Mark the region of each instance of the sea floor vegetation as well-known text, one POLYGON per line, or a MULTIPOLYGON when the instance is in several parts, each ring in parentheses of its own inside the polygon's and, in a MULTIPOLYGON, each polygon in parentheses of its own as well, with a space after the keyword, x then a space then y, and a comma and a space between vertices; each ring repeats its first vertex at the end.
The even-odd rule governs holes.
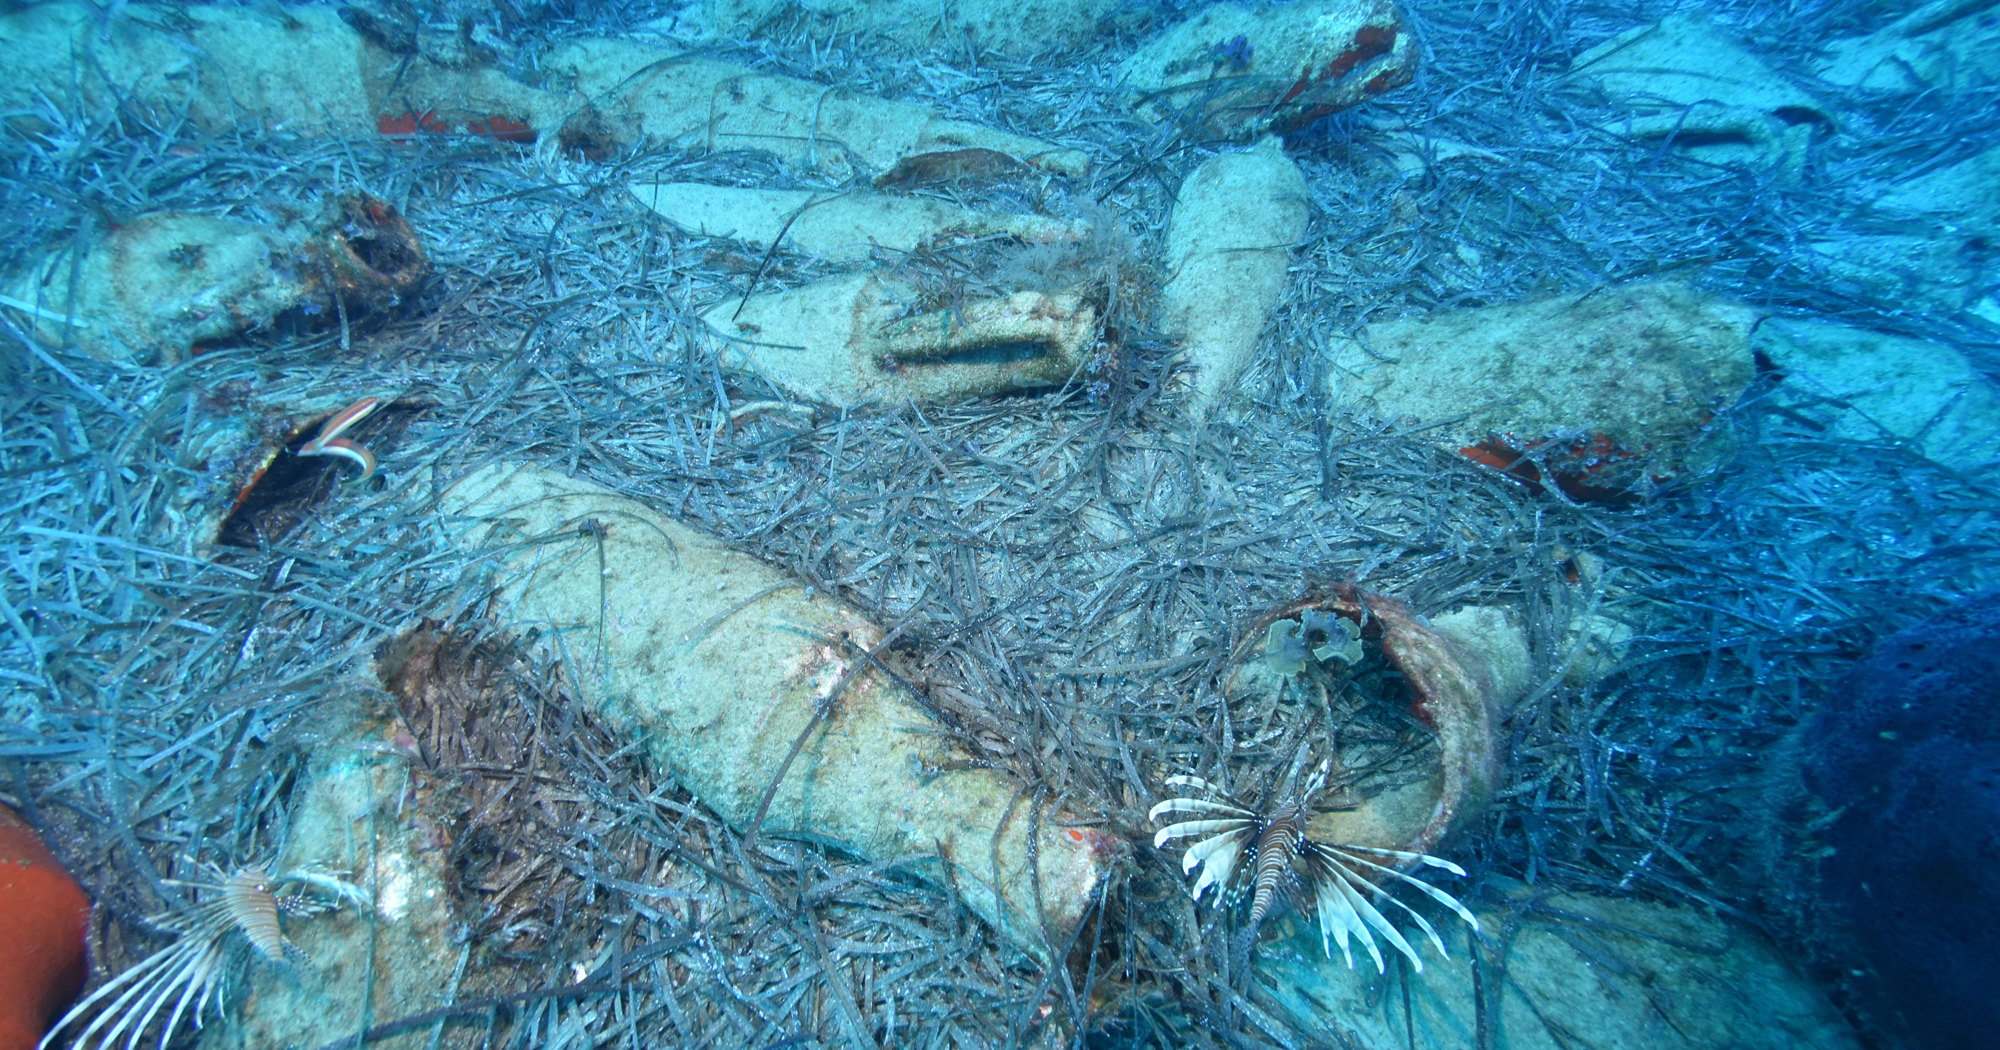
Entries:
MULTIPOLYGON (((1503 784, 1481 823, 1434 851, 1467 870, 1450 894, 1476 906, 1483 877, 1697 905, 1765 930, 1804 953, 1805 886, 1774 881, 1794 831, 1772 816, 1781 745, 1871 643, 2000 578, 1995 477, 1940 467, 1896 441, 1833 440, 1753 393, 1723 418, 1739 449, 1723 468, 1624 507, 1540 494, 1427 440, 1423 426, 1329 405, 1319 346, 1372 320, 1673 277, 1770 310, 1927 337, 2000 370, 1993 334, 1824 281, 1809 244, 1847 229, 1868 193, 2000 139, 2000 98, 1841 99, 1844 127, 1817 142, 1807 177, 1789 183, 1619 136, 1611 112, 1563 82, 1565 58, 1642 20, 1630 5, 1510 1, 1409 5, 1429 51, 1416 84, 1291 138, 1313 195, 1311 227, 1265 353, 1242 381, 1243 412, 1203 423, 1177 410, 1172 346, 1151 325, 1149 292, 1174 186, 1218 145, 1128 117, 1108 74, 1129 40, 1019 60, 809 38, 783 24, 715 56, 940 110, 1088 151, 1093 174, 942 188, 996 206, 1121 223, 1094 259, 1018 258, 992 246, 879 260, 922 276, 943 303, 1017 270, 1060 267, 1098 282, 1119 347, 1061 390, 941 405, 809 406, 724 369, 698 315, 719 302, 819 276, 827 263, 670 228, 625 192, 648 179, 811 188, 812 177, 757 154, 667 150, 589 159, 469 134, 330 140, 247 126, 216 135, 135 105, 87 109, 51 94, 33 132, 0 120, 0 260, 11 273, 120 219, 167 208, 276 221, 327 195, 361 189, 396 205, 427 244, 435 277, 399 310, 323 323, 286 320, 164 368, 108 363, 38 344, 16 314, 0 310, 0 796, 40 827, 95 898, 96 985, 174 942, 155 917, 201 906, 186 883, 268 862, 277 851, 321 706, 357 700, 354 670, 421 625, 431 677, 394 696, 425 770, 458 786, 459 1005, 417 1018, 376 1017, 373 1036, 436 1029, 460 1045, 1301 1046, 1314 1039, 1268 1006, 1229 953, 1243 911, 1194 906, 1176 852, 1148 849, 1166 776, 1229 768, 1273 773, 1296 758, 1286 722, 1224 701, 1216 685, 1250 624, 1315 585, 1348 578, 1430 613, 1478 602, 1518 609, 1531 644, 1532 687, 1503 723, 1503 784), (437 494, 456 477, 501 459, 538 461, 643 501, 852 603, 894 635, 893 663, 958 750, 1134 843, 1064 968, 1028 963, 937 888, 808 840, 741 835, 583 711, 592 671, 507 635, 434 525, 437 494), (364 484, 340 457, 314 458, 294 497, 205 550, 191 538, 184 497, 220 472, 191 454, 192 435, 285 401, 351 402, 388 391, 396 400, 345 432, 377 465, 364 484), (1391 125, 1491 155, 1401 166, 1380 130, 1391 125), (1567 628, 1585 612, 1636 627, 1606 667, 1567 628)), ((1803 62, 1809 42, 1879 21, 1870 4, 1708 4, 1777 64, 1803 62)), ((567 4, 576 20, 515 29, 521 38, 620 26, 619 5, 567 4)))

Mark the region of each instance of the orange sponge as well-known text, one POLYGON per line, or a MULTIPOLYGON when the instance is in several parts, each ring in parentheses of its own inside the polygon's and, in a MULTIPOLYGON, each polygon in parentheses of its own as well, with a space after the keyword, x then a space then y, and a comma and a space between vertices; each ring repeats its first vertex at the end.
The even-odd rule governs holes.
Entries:
POLYGON ((8 807, 0 804, 0 1050, 33 1050, 49 1024, 81 989, 86 973, 86 929, 90 903, 88 897, 28 824, 8 807))

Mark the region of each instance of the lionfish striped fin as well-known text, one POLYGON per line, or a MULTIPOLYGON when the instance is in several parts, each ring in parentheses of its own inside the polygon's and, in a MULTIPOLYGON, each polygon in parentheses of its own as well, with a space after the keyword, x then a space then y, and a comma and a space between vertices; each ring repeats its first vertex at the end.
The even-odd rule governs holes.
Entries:
POLYGON ((1226 818, 1189 821, 1169 825, 1156 832, 1154 843, 1155 848, 1163 848, 1166 843, 1175 839, 1231 831, 1254 825, 1254 821, 1244 818, 1226 818))
MULTIPOLYGON (((1417 952, 1386 917, 1364 896, 1362 891, 1379 892, 1376 887, 1345 867, 1336 866, 1332 870, 1333 878, 1322 880, 1333 884, 1350 910, 1410 960, 1416 972, 1422 973, 1423 963, 1417 952)), ((1378 965, 1378 973, 1386 970, 1384 961, 1367 930, 1357 928, 1378 965)))
MULTIPOLYGON (((1190 847, 1184 853, 1182 867, 1184 874, 1192 871, 1197 864, 1219 862, 1216 854, 1226 849, 1241 852, 1251 825, 1245 821, 1239 828, 1201 840, 1190 847)), ((1233 864, 1233 859, 1224 862, 1233 864)))
MULTIPOLYGON (((1423 915, 1363 876, 1359 881, 1376 896, 1387 900, 1408 915, 1424 933, 1443 958, 1450 959, 1449 952, 1441 936, 1423 915)), ((1316 880, 1338 878, 1329 869, 1344 863, 1335 850, 1317 843, 1310 843, 1310 863, 1314 868, 1316 880)), ((1362 861, 1370 867, 1406 879, 1401 873, 1362 861)), ((1444 898, 1456 909, 1459 905, 1447 895, 1426 886, 1433 893, 1444 898)), ((1348 875, 1353 878, 1358 874, 1350 871, 1348 875)))
MULTIPOLYGON (((71 1008, 61 1021, 47 1032, 39 1046, 44 1048, 55 1039, 57 1033, 92 1004, 123 988, 121 992, 71 1044, 77 1048, 92 1046, 92 1038, 108 1024, 112 1025, 94 1045, 107 1048, 129 1031, 126 1048, 132 1050, 151 1021, 178 988, 182 992, 172 1017, 177 1021, 197 986, 210 986, 224 952, 219 940, 184 937, 165 949, 141 960, 71 1008)), ((206 1005, 208 990, 204 987, 202 1005, 206 1005)))
POLYGON ((1148 812, 1147 819, 1156 822, 1162 814, 1175 812, 1213 814, 1250 818, 1256 816, 1252 811, 1228 804, 1191 798, 1169 798, 1157 804, 1148 812))
POLYGON ((1448 861, 1426 855, 1348 845, 1332 846, 1314 843, 1314 848, 1339 858, 1340 862, 1356 863, 1396 879, 1417 889, 1451 910, 1476 933, 1480 928, 1477 917, 1451 894, 1402 871, 1370 861, 1364 857, 1354 856, 1347 851, 1361 851, 1395 855, 1400 859, 1418 858, 1431 866, 1440 867, 1463 876, 1463 869, 1448 861))
MULTIPOLYGON (((200 954, 165 1028, 162 1038, 163 1046, 168 1035, 176 1030, 184 1014, 188 1013, 189 1002, 199 988, 201 994, 191 1014, 197 1028, 201 1027, 200 1019, 219 983, 215 978, 216 972, 224 961, 224 952, 216 945, 200 954)), ((134 1041, 145 1030, 158 1007, 158 1003, 133 1030, 134 1041)), ((165 1002, 163 994, 159 1002, 165 1002)))
POLYGON ((1189 872, 1197 865, 1201 866, 1201 874, 1190 891, 1194 900, 1199 901, 1204 891, 1211 885, 1217 887, 1215 905, 1219 907, 1228 895, 1228 887, 1249 836, 1250 826, 1246 825, 1238 830, 1204 840, 1189 848, 1183 859, 1183 874, 1189 872))
POLYGON ((1425 866, 1441 868, 1461 877, 1466 877, 1467 873, 1462 867, 1446 859, 1420 853, 1383 848, 1348 844, 1341 844, 1336 848, 1390 857, 1405 862, 1419 862, 1425 866))
POLYGON ((1379 972, 1385 970, 1385 963, 1373 938, 1351 904, 1343 882, 1336 876, 1315 879, 1316 910, 1321 928, 1324 948, 1327 934, 1331 932, 1338 942, 1348 967, 1353 969, 1353 960, 1350 947, 1350 936, 1361 943, 1376 963, 1379 972))
POLYGON ((1202 778, 1187 774, 1181 774, 1168 777, 1165 782, 1168 786, 1179 787, 1191 787, 1224 797, 1228 797, 1228 793, 1216 785, 1202 778))
POLYGON ((122 1041, 125 1050, 136 1050, 145 1032, 173 999, 158 1045, 164 1047, 172 1041, 184 1017, 199 1027, 212 1002, 220 1006, 223 986, 232 957, 228 934, 236 929, 263 954, 280 960, 287 945, 278 926, 277 911, 288 898, 276 897, 275 887, 306 885, 333 898, 325 907, 336 907, 341 900, 366 901, 363 890, 330 872, 311 868, 270 877, 262 867, 238 871, 219 883, 173 882, 207 891, 207 897, 187 910, 157 918, 155 923, 178 934, 174 943, 138 961, 71 1006, 36 1045, 43 1050, 64 1037, 64 1032, 95 1011, 88 1025, 68 1043, 76 1050, 106 1050, 122 1041))

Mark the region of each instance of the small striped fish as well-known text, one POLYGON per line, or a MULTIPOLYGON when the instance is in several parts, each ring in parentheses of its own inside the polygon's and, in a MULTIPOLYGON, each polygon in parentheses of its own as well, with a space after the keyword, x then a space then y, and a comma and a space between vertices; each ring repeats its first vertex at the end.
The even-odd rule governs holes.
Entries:
POLYGON ((381 407, 384 403, 382 397, 365 397, 327 418, 316 433, 299 448, 297 455, 304 457, 315 456, 335 456, 348 459, 361 468, 361 473, 351 483, 365 481, 375 473, 377 465, 375 457, 369 450, 343 435, 350 429, 381 407))

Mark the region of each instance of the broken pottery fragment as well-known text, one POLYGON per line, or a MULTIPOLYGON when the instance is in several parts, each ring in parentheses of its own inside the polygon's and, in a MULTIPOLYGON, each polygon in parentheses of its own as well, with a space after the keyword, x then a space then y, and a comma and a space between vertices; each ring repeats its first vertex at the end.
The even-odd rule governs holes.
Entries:
POLYGON ((224 132, 247 120, 268 127, 370 129, 375 115, 367 92, 368 47, 329 7, 227 6, 196 5, 177 12, 171 22, 130 16, 85 1, 6 5, 0 16, 0 51, 6 54, 10 75, 0 79, 0 105, 21 116, 39 112, 42 92, 59 99, 73 89, 87 108, 130 104, 158 113, 171 113, 211 132, 224 132))
POLYGON ((1815 72, 1829 83, 1878 91, 1904 93, 1975 90, 2000 78, 2000 15, 1991 10, 1996 0, 1934 0, 1867 35, 1830 41, 1823 49, 1815 72))
POLYGON ((1829 116, 1815 98, 1788 82, 1723 28, 1697 16, 1677 15, 1621 34, 1577 56, 1566 79, 1589 86, 1630 112, 1626 121, 1612 127, 1633 138, 1671 141, 1693 155, 1718 163, 1758 162, 1797 175, 1816 127, 1830 125, 1829 116))
MULTIPOLYGON (((81 1, 9 6, 0 15, 0 47, 8 56, 11 76, 0 80, 0 101, 26 121, 39 120, 41 93, 57 97, 73 91, 90 107, 129 105, 182 117, 194 130, 226 134, 247 124, 302 133, 381 137, 389 144, 404 144, 417 134, 471 135, 498 142, 533 143, 587 101, 567 90, 544 90, 521 83, 491 62, 431 47, 435 33, 412 34, 407 41, 389 40, 376 20, 355 18, 356 5, 197 5, 176 12, 172 19, 142 18, 81 1)), ((210 162, 189 157, 187 170, 198 173, 210 162)))
POLYGON ((342 312, 380 309, 396 305, 429 272, 426 254, 413 231, 392 206, 370 196, 352 195, 329 200, 314 218, 282 227, 182 212, 158 212, 110 229, 82 248, 82 259, 61 252, 14 281, 0 306, 30 315, 39 339, 51 345, 72 344, 99 359, 173 363, 183 359, 198 342, 222 339, 265 325, 291 309, 332 323, 342 312))
POLYGON ((1930 311, 1980 323, 2000 325, 2000 257, 1989 251, 1990 235, 1975 230, 1944 225, 1925 228, 1885 223, 1875 228, 1898 232, 1858 233, 1810 244, 1810 264, 1816 269, 1816 281, 1830 292, 1848 298, 1897 303, 1912 311, 1930 311))
MULTIPOLYGON (((1438 747, 1435 767, 1424 775, 1372 786, 1352 806, 1314 813, 1308 824, 1315 840, 1428 854, 1453 830, 1480 815, 1491 797, 1500 766, 1493 733, 1508 698, 1500 690, 1519 684, 1497 676, 1491 659, 1460 641, 1477 636, 1441 632, 1399 600, 1343 584, 1322 595, 1313 595, 1271 611, 1248 631, 1222 692, 1229 697, 1299 688, 1264 652, 1273 625, 1287 620, 1306 625, 1306 645, 1336 649, 1310 627, 1318 619, 1347 627, 1382 656, 1407 685, 1414 714, 1434 731, 1438 747)), ((1350 769, 1364 769, 1382 761, 1371 740, 1352 745, 1335 728, 1331 734, 1341 752, 1332 757, 1335 783, 1350 769)), ((1345 674, 1345 660, 1328 664, 1345 674)))
POLYGON ((467 134, 505 142, 532 142, 586 102, 567 90, 542 90, 512 78, 491 62, 419 44, 415 33, 406 41, 389 40, 373 19, 349 20, 355 5, 194 5, 168 19, 142 18, 81 1, 26 5, 7 5, 0 17, 0 47, 8 56, 11 76, 0 80, 0 102, 24 119, 37 119, 42 93, 57 98, 73 90, 87 106, 132 105, 154 112, 171 113, 211 135, 229 132, 247 123, 271 129, 406 139, 417 132, 467 134))
POLYGON ((521 82, 491 59, 476 61, 387 39, 379 26, 366 33, 339 17, 353 8, 195 6, 170 22, 106 16, 96 4, 60 2, 13 6, 0 15, 0 45, 9 56, 12 75, 0 79, 0 103, 31 121, 47 96, 74 90, 93 106, 134 104, 186 116, 195 127, 221 134, 248 120, 267 127, 382 136, 392 145, 422 134, 472 135, 499 142, 543 142, 587 157, 638 146, 697 146, 710 150, 753 149, 775 153, 797 167, 843 179, 888 175, 914 181, 1034 169, 1079 176, 1088 168, 1084 152, 942 116, 922 105, 853 96, 827 85, 689 56, 647 40, 606 38, 565 41, 517 67, 544 87, 521 82))
POLYGON ((1859 231, 1811 245, 1832 286, 1846 294, 1949 312, 1967 312, 1990 324, 2000 324, 2000 257, 1990 247, 2000 239, 2000 216, 1991 205, 2000 195, 2000 148, 1989 148, 1966 159, 1898 183, 1868 203, 1853 227, 1859 231))
POLYGON ((252 1050, 282 1046, 309 1047, 450 1003, 455 994, 474 990, 449 979, 461 957, 463 913, 456 905, 453 854, 439 839, 444 818, 436 804, 437 786, 422 771, 393 710, 379 710, 371 687, 368 699, 340 698, 320 706, 300 737, 320 741, 299 784, 292 790, 285 844, 274 870, 313 869, 335 873, 365 891, 373 918, 345 908, 284 927, 300 950, 297 963, 279 964, 255 958, 248 961, 248 988, 232 1023, 205 1027, 200 1045, 209 1050, 252 1050))
POLYGON ((1400 176, 1407 180, 1430 177, 1442 167, 1473 161, 1498 165, 1506 163, 1499 154, 1468 142, 1436 135, 1428 128, 1390 113, 1378 113, 1357 121, 1357 129, 1364 129, 1372 142, 1386 153, 1400 176))
POLYGON ((1973 368, 1961 354, 1946 344, 1800 319, 1773 318, 1758 327, 1753 344, 1783 378, 1769 400, 1796 418, 1814 423, 1826 437, 1869 442, 1902 441, 1929 458, 1959 470, 1989 468, 2000 460, 2000 387, 1973 368))
POLYGON ((1820 990, 1757 932, 1702 909, 1523 885, 1487 873, 1479 893, 1463 897, 1480 921, 1479 944, 1464 936, 1451 945, 1451 958, 1433 960, 1420 975, 1364 979, 1320 959, 1320 933, 1312 924, 1287 914, 1272 926, 1291 936, 1283 951, 1271 946, 1259 956, 1257 982, 1276 1008, 1328 1045, 1453 1050, 1482 1044, 1482 1030, 1497 1050, 1565 1050, 1584 1045, 1605 1050, 1856 1050, 1849 1026, 1820 990))
POLYGON ((1158 36, 1125 61, 1119 71, 1141 114, 1154 121, 1176 123, 1200 137, 1244 141, 1266 132, 1282 134, 1412 82, 1419 50, 1397 6, 1389 0, 1307 0, 1296 4, 1250 8, 1218 3, 1158 36))
POLYGON ((1198 417, 1226 403, 1239 375, 1260 346, 1262 332, 1286 288, 1293 247, 1306 233, 1310 196, 1298 166, 1285 155, 1277 138, 1268 138, 1252 149, 1219 155, 1203 163, 1183 182, 1170 220, 1166 266, 1168 279, 1163 291, 1166 330, 1182 341, 1191 374, 1190 410, 1198 417))
MULTIPOLYGON (((354 481, 362 470, 346 457, 302 455, 302 448, 335 416, 373 401, 339 436, 369 453, 385 452, 379 440, 421 409, 416 400, 398 403, 396 391, 384 389, 371 392, 328 389, 322 386, 274 389, 247 377, 225 381, 190 398, 188 408, 177 416, 181 429, 163 431, 162 440, 171 438, 183 469, 168 485, 161 510, 185 555, 211 557, 219 544, 253 547, 284 535, 320 501, 363 495, 340 481, 354 481)), ((396 463, 386 463, 389 475, 399 472, 396 463)))
POLYGON ((951 889, 1016 948, 1046 963, 1080 921, 1124 841, 1034 801, 1006 774, 976 767, 939 772, 951 758, 934 725, 873 662, 883 632, 853 610, 723 543, 596 486, 536 467, 493 466, 459 482, 443 498, 441 510, 465 550, 491 552, 495 574, 493 616, 504 624, 559 640, 567 659, 589 669, 585 699, 614 727, 645 743, 653 763, 739 830, 827 840, 870 860, 931 856, 936 864, 915 870, 951 889))
MULTIPOLYGON (((1635 629, 1597 610, 1607 589, 1598 585, 1605 572, 1602 561, 1589 555, 1575 554, 1566 571, 1575 574, 1561 593, 1568 603, 1554 610, 1562 618, 1556 668, 1565 683, 1580 687, 1601 677, 1626 656, 1635 629)), ((1427 627, 1483 659, 1493 681, 1496 717, 1504 717, 1543 683, 1535 675, 1529 640, 1518 611, 1496 606, 1467 606, 1428 618, 1427 627)))
POLYGON ((623 147, 696 147, 709 151, 752 149, 776 154, 801 169, 841 179, 875 179, 900 171, 908 178, 928 160, 951 178, 962 174, 1003 176, 1024 167, 1075 176, 1087 171, 1088 158, 1080 151, 962 121, 947 119, 925 106, 852 95, 823 84, 763 73, 707 59, 673 55, 623 41, 598 41, 564 46, 544 59, 544 66, 573 75, 589 102, 566 122, 564 135, 584 135, 597 126, 623 147))
POLYGON ((1758 312, 1671 284, 1645 283, 1605 288, 1591 293, 1371 324, 1353 336, 1329 342, 1329 390, 1336 401, 1385 415, 1423 421, 1458 420, 1433 431, 1450 447, 1539 489, 1547 474, 1573 498, 1645 492, 1652 484, 1711 469, 1727 451, 1725 434, 1711 425, 1716 414, 1734 404, 1755 375, 1749 337, 1758 312))
POLYGON ((1428 617, 1424 624, 1431 630, 1447 638, 1461 650, 1475 654, 1484 661, 1485 670, 1492 684, 1491 695, 1496 718, 1502 715, 1527 693, 1531 684, 1531 656, 1529 642, 1517 614, 1500 607, 1475 605, 1428 617))
POLYGON ((773 24, 789 24, 821 41, 850 36, 885 39, 916 49, 939 47, 993 51, 1019 59, 1046 54, 1053 42, 1086 47, 1094 35, 1142 20, 1150 12, 1125 0, 1011 0, 1003 5, 985 0, 810 0, 698 0, 676 6, 674 15, 660 20, 665 30, 703 42, 764 36, 773 24))
POLYGON ((1869 203, 1869 209, 1890 217, 1922 217, 1949 229, 1964 229, 1988 236, 2000 235, 2000 214, 1993 209, 1993 201, 2000 196, 2000 147, 1990 147, 1962 161, 1926 172, 1899 183, 1869 203))
POLYGON ((1088 362, 1098 331, 1097 311, 1078 294, 1025 291, 998 298, 970 300, 932 311, 908 312, 916 292, 865 273, 718 304, 702 316, 726 341, 721 354, 725 367, 759 376, 800 398, 843 406, 884 397, 950 402, 978 395, 1058 386, 1076 376, 1088 362))
POLYGON ((630 188, 636 199, 679 227, 707 236, 727 237, 766 249, 782 236, 788 249, 835 261, 856 261, 868 258, 876 247, 903 253, 943 240, 1008 235, 1033 243, 1079 240, 1089 232, 1082 225, 1036 215, 985 212, 930 198, 860 191, 838 192, 731 187, 697 183, 634 183, 630 188))

